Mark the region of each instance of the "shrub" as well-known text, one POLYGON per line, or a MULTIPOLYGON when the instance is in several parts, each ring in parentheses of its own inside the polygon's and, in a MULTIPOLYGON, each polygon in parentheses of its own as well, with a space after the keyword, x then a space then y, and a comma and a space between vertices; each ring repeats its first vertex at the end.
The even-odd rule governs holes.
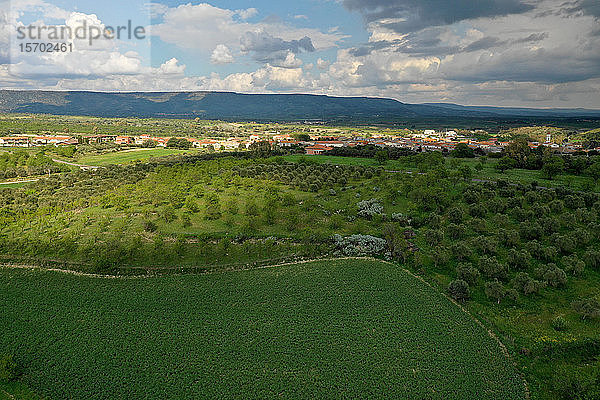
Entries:
POLYGON ((480 258, 479 263, 479 268, 483 275, 489 278, 495 279, 502 280, 506 279, 508 275, 508 269, 506 265, 499 262, 493 255, 492 257, 484 257, 480 258))
POLYGON ((450 283, 448 287, 448 292, 450 296, 454 299, 458 301, 465 301, 470 298, 470 294, 469 285, 464 280, 455 280, 450 283))
POLYGON ((245 214, 248 216, 257 216, 259 213, 259 209, 255 201, 251 200, 249 200, 246 204, 245 210, 245 214))
POLYGON ((558 371, 554 375, 553 388, 557 399, 562 400, 588 400, 600 398, 600 374, 597 370, 590 372, 583 370, 575 370, 570 368, 558 371))
POLYGON ((18 366, 14 359, 13 355, 4 355, 0 357, 0 382, 8 383, 13 381, 17 379, 19 375, 18 366))
POLYGON ((559 235, 555 237, 555 243, 558 248, 562 253, 567 254, 572 253, 575 249, 577 245, 576 241, 570 236, 568 235, 559 235))
POLYGON ((543 272, 542 277, 546 284, 553 287, 564 287, 567 282, 567 275, 562 269, 558 268, 555 264, 552 263, 547 265, 543 272))
POLYGON ((392 221, 398 222, 399 223, 403 225, 411 225, 412 220, 411 219, 410 217, 405 215, 401 213, 393 213, 391 216, 392 221))
POLYGON ((520 240, 520 236, 517 230, 510 230, 500 229, 498 232, 498 239, 504 246, 508 248, 517 247, 520 240))
POLYGON ((448 220, 449 221, 455 224, 459 224, 463 222, 465 215, 464 211, 461 208, 457 207, 453 207, 448 210, 447 216, 448 220))
POLYGON ((494 238, 490 237, 481 236, 477 238, 476 239, 476 244, 479 248, 481 252, 481 253, 490 255, 496 253, 498 244, 496 240, 494 238))
POLYGON ((157 225, 152 221, 144 221, 143 224, 143 229, 147 232, 155 232, 157 229, 157 225))
POLYGON ((424 233, 424 236, 426 241, 430 246, 434 246, 439 244, 443 239, 443 233, 441 230, 435 229, 426 229, 424 233))
POLYGON ((467 243, 463 241, 459 241, 452 244, 451 246, 451 250, 453 257, 460 261, 464 261, 469 259, 472 254, 471 246, 467 243))
POLYGON ((501 300, 506 296, 506 291, 503 285, 497 280, 491 282, 487 282, 485 286, 485 293, 488 298, 495 301, 500 305, 501 300))
POLYGON ((509 249, 507 256, 507 261, 510 266, 511 267, 516 270, 525 270, 529 267, 531 260, 531 256, 527 250, 523 250, 509 249))
POLYGON ((181 217, 182 222, 182 226, 187 228, 188 227, 192 226, 192 224, 190 216, 188 213, 184 213, 181 217))
POLYGON ((600 268, 600 251, 593 250, 589 250, 585 253, 584 258, 585 262, 588 267, 592 269, 599 270, 600 268))
POLYGON ((348 237, 343 237, 340 235, 334 235, 333 240, 338 250, 340 250, 344 255, 349 256, 381 255, 385 251, 387 243, 386 240, 368 235, 360 235, 352 235, 348 237))
POLYGON ((371 199, 369 200, 363 200, 357 204, 358 212, 359 217, 367 218, 371 218, 375 216, 375 215, 379 215, 383 214, 383 207, 378 199, 371 199))
POLYGON ((466 227, 462 224, 458 224, 450 223, 446 228, 446 234, 449 238, 454 239, 459 239, 465 235, 466 231, 466 227))
POLYGON ((585 267, 585 263, 581 260, 579 260, 575 254, 571 256, 567 256, 563 257, 563 261, 564 267, 565 272, 574 276, 580 276, 583 274, 585 267))
POLYGON ((534 293, 538 293, 544 286, 544 284, 530 277, 528 273, 524 272, 519 272, 513 280, 512 284, 515 289, 520 293, 527 295, 534 293))
POLYGON ((480 275, 480 273, 478 269, 474 267, 471 263, 459 263, 456 268, 457 278, 458 280, 462 280, 466 282, 470 285, 475 285, 480 275))
POLYGON ((572 304, 574 310, 582 316, 582 319, 593 319, 600 318, 600 301, 594 298, 590 298, 588 299, 584 299, 577 301, 572 304))
POLYGON ((563 316, 556 316, 552 321, 552 326, 554 330, 559 331, 564 331, 568 329, 568 325, 567 322, 563 316))

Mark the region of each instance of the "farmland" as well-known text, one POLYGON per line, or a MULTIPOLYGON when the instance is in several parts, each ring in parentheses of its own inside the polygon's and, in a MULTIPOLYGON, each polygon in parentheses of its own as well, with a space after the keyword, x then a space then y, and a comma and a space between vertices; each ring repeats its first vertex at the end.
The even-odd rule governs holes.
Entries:
POLYGON ((162 157, 177 154, 190 154, 195 152, 193 151, 177 150, 173 149, 157 148, 151 149, 138 149, 106 153, 95 155, 85 155, 77 159, 77 162, 81 164, 95 166, 104 166, 114 164, 124 164, 139 161, 146 161, 153 157, 162 157))
MULTIPOLYGON (((23 264, 129 277, 150 276, 149 282, 193 279, 196 273, 242 271, 268 265, 325 257, 372 256, 402 265, 427 281, 435 291, 452 296, 500 338, 530 387, 533 399, 571 398, 574 389, 581 398, 594 398, 597 388, 599 345, 598 337, 600 264, 598 248, 600 197, 589 185, 560 185, 560 177, 591 180, 591 176, 566 173, 553 177, 545 187, 511 177, 507 174, 537 174, 541 171, 516 168, 503 172, 494 167, 488 170, 500 178, 473 182, 475 176, 500 160, 445 157, 440 153, 412 154, 382 163, 372 159, 352 157, 274 156, 251 152, 174 155, 146 162, 54 175, 20 188, 0 189, 0 256, 3 263, 23 264)), ((21 348, 0 348, 0 354, 27 355, 21 348)), ((593 156, 585 159, 566 159, 569 165, 595 163, 593 156)), ((41 385, 24 376, 23 380, 36 389, 41 385)))
POLYGON ((451 399, 477 398, 490 399, 523 399, 525 395, 523 382, 497 342, 467 314, 427 285, 395 265, 367 260, 342 260, 297 264, 252 271, 238 271, 204 275, 125 279, 89 278, 35 270, 0 269, 0 324, 4 327, 0 347, 14 350, 25 369, 23 381, 40 395, 52 398, 190 398, 202 396, 225 398, 253 397, 318 398, 379 397, 423 397, 451 399))

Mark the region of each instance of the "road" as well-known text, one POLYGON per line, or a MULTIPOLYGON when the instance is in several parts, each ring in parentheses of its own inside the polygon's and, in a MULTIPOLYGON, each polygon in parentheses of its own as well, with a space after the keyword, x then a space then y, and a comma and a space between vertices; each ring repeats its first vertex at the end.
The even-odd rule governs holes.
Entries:
POLYGON ((18 181, 0 182, 0 185, 6 185, 24 183, 35 182, 39 180, 39 178, 34 179, 24 180, 18 181))
POLYGON ((52 159, 52 161, 63 164, 67 165, 72 166, 78 167, 83 170, 93 170, 98 169, 101 167, 95 166, 91 166, 74 163, 65 161, 58 159, 52 159))

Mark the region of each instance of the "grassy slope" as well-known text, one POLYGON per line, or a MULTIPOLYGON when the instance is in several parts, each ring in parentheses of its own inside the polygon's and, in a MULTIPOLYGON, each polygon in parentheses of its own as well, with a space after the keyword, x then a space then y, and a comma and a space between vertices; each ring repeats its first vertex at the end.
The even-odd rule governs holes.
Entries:
POLYGON ((202 396, 225 398, 241 397, 284 398, 398 397, 524 399, 522 382, 496 342, 466 314, 434 290, 397 267, 375 261, 345 260, 294 265, 269 269, 205 275, 126 280, 95 279, 40 271, 0 270, 0 325, 6 327, 0 338, 0 350, 12 349, 26 367, 25 382, 40 393, 55 398, 192 398, 202 396))

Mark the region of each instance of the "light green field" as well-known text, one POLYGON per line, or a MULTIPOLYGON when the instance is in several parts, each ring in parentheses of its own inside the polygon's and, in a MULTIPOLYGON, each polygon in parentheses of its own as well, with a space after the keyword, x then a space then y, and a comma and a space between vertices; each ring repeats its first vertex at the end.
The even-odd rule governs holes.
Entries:
POLYGON ((0 182, 0 189, 7 188, 18 188, 23 187, 30 184, 34 183, 36 181, 28 181, 26 182, 14 182, 8 183, 0 182))
POLYGON ((154 157, 159 157, 177 154, 192 154, 197 152, 197 150, 181 150, 161 148, 154 148, 150 149, 139 149, 116 152, 97 155, 90 155, 79 158, 76 162, 80 164, 94 166, 104 166, 114 164, 125 164, 137 161, 144 161, 154 157))
MULTIPOLYGON (((281 266, 268 269, 226 272, 217 274, 129 279, 100 279, 36 270, 0 269, 0 353, 12 352, 24 369, 22 383, 42 396, 55 399, 126 398, 393 398, 464 399, 525 399, 524 383, 495 340, 467 314, 435 290, 397 266, 376 261, 358 260, 338 260, 281 266)), ((0 398, 3 391, 24 391, 23 387, 0 385, 0 398)))

